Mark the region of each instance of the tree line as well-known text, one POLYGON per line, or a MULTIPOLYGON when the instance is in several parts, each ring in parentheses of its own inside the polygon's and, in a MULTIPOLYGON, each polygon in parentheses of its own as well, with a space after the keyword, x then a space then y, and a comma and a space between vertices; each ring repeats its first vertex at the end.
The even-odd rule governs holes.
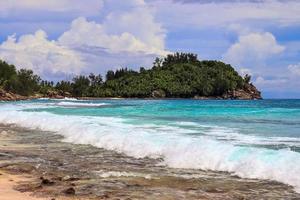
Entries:
POLYGON ((76 97, 134 97, 143 98, 156 96, 161 97, 173 97, 188 98, 196 96, 220 96, 230 91, 244 88, 245 84, 249 84, 251 77, 248 75, 242 77, 237 73, 231 65, 218 61, 199 61, 196 54, 186 53, 176 53, 162 58, 156 58, 151 69, 146 69, 142 67, 137 71, 126 68, 122 68, 114 71, 112 70, 107 71, 104 79, 100 74, 80 75, 76 76, 70 81, 63 80, 56 83, 49 81, 43 80, 31 70, 25 69, 16 70, 16 66, 8 64, 4 61, 0 61, 0 87, 8 91, 25 96, 38 93, 46 96, 50 92, 55 92, 76 97))

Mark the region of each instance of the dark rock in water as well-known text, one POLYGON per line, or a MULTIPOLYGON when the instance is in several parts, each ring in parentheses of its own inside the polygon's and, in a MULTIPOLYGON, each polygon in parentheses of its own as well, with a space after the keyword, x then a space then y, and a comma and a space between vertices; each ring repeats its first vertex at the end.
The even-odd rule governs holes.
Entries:
POLYGON ((55 182, 50 180, 43 177, 41 177, 39 178, 43 181, 41 183, 44 185, 51 185, 55 184, 55 182))
POLYGON ((68 195, 75 195, 75 189, 73 187, 69 187, 71 188, 68 188, 62 192, 68 195))

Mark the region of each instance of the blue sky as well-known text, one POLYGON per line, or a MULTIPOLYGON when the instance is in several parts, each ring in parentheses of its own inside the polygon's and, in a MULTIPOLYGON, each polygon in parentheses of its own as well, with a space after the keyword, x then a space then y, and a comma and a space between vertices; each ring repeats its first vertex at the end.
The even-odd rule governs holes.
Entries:
POLYGON ((9 0, 0 2, 0 58, 14 64, 19 67, 32 69, 44 78, 50 80, 69 79, 74 74, 95 72, 104 74, 108 69, 116 69, 122 67, 130 67, 137 69, 142 66, 150 67, 154 58, 158 56, 163 56, 171 52, 180 51, 197 53, 200 59, 207 59, 220 60, 232 64, 241 75, 247 73, 251 74, 253 83, 262 91, 265 98, 300 98, 300 1, 286 0, 161 0, 28 0, 9 0))

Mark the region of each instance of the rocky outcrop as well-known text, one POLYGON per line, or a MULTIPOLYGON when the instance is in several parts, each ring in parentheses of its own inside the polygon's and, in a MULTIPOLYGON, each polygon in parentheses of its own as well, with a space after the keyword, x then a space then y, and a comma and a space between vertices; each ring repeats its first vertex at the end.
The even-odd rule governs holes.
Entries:
POLYGON ((46 97, 50 98, 61 99, 65 98, 64 94, 62 93, 64 92, 57 91, 49 90, 45 96, 46 97))
POLYGON ((155 90, 151 93, 151 97, 154 98, 165 98, 166 96, 166 94, 164 90, 158 89, 160 90, 155 90))
POLYGON ((222 96, 224 97, 222 98, 227 99, 232 99, 249 100, 262 99, 261 94, 261 92, 257 90, 257 89, 251 82, 250 84, 246 84, 243 89, 239 89, 231 91, 230 91, 222 96))
POLYGON ((251 82, 250 84, 246 84, 243 89, 238 89, 231 91, 226 92, 226 93, 221 96, 201 96, 197 95, 193 98, 196 99, 202 100, 213 99, 228 99, 247 100, 251 100, 262 99, 261 94, 261 92, 257 90, 257 89, 251 82))
POLYGON ((0 88, 0 101, 11 101, 24 100, 29 98, 27 97, 26 97, 16 94, 10 92, 6 92, 6 91, 0 88))
POLYGON ((17 94, 11 93, 13 92, 8 92, 0 88, 0 101, 16 101, 21 100, 36 99, 45 97, 47 98, 62 99, 66 97, 71 97, 71 94, 66 92, 58 91, 46 91, 48 92, 44 95, 38 93, 30 96, 22 96, 17 94))

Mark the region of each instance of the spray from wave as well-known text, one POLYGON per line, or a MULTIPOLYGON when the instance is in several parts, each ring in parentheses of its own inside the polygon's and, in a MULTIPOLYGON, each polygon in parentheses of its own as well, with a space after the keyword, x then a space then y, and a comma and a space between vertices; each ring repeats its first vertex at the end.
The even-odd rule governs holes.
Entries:
POLYGON ((125 119, 113 117, 66 116, 53 114, 45 112, 25 112, 14 107, 7 107, 0 110, 0 123, 12 123, 29 128, 37 128, 43 130, 52 131, 65 137, 65 141, 74 143, 85 144, 90 144, 98 147, 123 153, 138 158, 148 157, 155 158, 163 158, 162 163, 170 167, 179 168, 187 168, 230 172, 243 178, 253 178, 274 180, 294 186, 297 191, 300 192, 300 154, 289 149, 275 150, 269 149, 235 145, 231 143, 218 141, 204 136, 193 137, 183 133, 187 133, 190 131, 182 127, 174 127, 166 125, 137 125, 126 123, 125 119))

